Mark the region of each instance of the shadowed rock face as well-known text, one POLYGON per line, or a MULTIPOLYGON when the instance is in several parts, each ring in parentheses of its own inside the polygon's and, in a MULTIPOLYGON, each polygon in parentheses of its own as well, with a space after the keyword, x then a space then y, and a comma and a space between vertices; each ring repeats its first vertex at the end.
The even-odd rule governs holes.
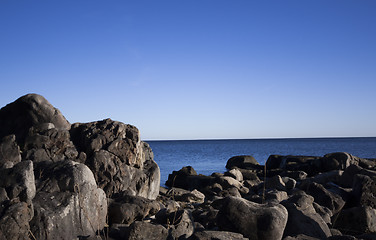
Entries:
POLYGON ((21 145, 23 145, 25 136, 26 136, 30 127, 35 126, 46 123, 52 123, 56 128, 61 129, 70 130, 70 124, 61 113, 58 109, 54 108, 45 98, 39 95, 35 94, 28 94, 7 105, 0 110, 0 126, 2 126, 0 129, 0 138, 11 134, 15 134, 18 142, 21 145))

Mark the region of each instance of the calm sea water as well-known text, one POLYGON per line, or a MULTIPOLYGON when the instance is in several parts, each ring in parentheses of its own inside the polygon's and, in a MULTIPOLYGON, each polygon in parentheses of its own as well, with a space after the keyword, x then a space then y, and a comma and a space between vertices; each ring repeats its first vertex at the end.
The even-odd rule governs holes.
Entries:
POLYGON ((270 154, 291 155, 323 156, 328 153, 337 152, 347 152, 359 157, 368 158, 376 158, 376 138, 307 138, 303 139, 241 139, 237 140, 233 139, 229 140, 190 140, 168 141, 147 141, 151 147, 154 153, 154 158, 161 170, 161 185, 163 185, 172 171, 179 170, 185 166, 191 166, 199 173, 209 175, 214 172, 222 172, 226 171, 225 167, 227 160, 233 156, 240 155, 252 155, 260 164, 264 164, 270 154))

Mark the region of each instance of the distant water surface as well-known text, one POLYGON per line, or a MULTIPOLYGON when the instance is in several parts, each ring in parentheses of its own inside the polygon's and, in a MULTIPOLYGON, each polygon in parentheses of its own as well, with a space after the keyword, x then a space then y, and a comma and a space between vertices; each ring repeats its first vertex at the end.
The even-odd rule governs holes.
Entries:
POLYGON ((163 185, 171 172, 179 170, 185 166, 191 166, 200 174, 209 175, 214 172, 222 172, 226 171, 225 166, 228 159, 233 156, 240 155, 252 155, 260 164, 264 164, 271 154, 322 156, 328 153, 337 152, 347 152, 359 157, 368 158, 376 158, 376 137, 370 138, 315 138, 293 139, 240 139, 218 140, 190 140, 168 141, 147 141, 151 147, 154 153, 154 158, 161 170, 161 185, 163 185))

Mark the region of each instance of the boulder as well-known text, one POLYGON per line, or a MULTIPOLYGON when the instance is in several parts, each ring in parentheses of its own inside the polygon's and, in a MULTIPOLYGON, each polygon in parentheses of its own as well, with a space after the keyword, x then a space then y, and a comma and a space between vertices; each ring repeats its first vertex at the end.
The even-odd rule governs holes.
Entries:
POLYGON ((37 193, 34 199, 32 200, 34 208, 34 216, 30 223, 31 231, 36 239, 74 239, 80 236, 95 236, 97 231, 102 230, 106 224, 107 206, 107 201, 106 196, 102 189, 97 187, 93 174, 88 167, 82 164, 68 160, 54 163, 50 162, 45 162, 37 163, 36 169, 44 168, 40 175, 36 176, 37 193))
POLYGON ((265 193, 265 197, 267 201, 272 201, 274 200, 278 202, 278 203, 284 200, 288 199, 288 196, 286 192, 284 191, 279 191, 275 189, 272 190, 265 193))
POLYGON ((122 192, 126 192, 130 195, 139 196, 155 200, 159 193, 160 177, 160 171, 158 166, 153 159, 152 151, 147 143, 140 141, 139 132, 134 126, 129 125, 109 119, 105 120, 83 124, 78 123, 73 125, 70 131, 72 136, 73 141, 78 150, 84 152, 87 157, 85 163, 93 172, 98 184, 106 193, 110 197, 122 192))
POLYGON ((364 169, 359 166, 355 165, 351 165, 345 169, 338 181, 338 184, 343 187, 347 188, 351 188, 353 185, 353 181, 355 177, 355 175, 360 173, 360 172, 364 169))
POLYGON ((31 161, 23 161, 18 163, 11 168, 5 169, 0 169, 0 187, 6 189, 6 193, 10 200, 17 198, 21 201, 31 203, 32 199, 35 197, 36 191, 33 162, 31 161))
POLYGON ((196 232, 188 239, 191 240, 248 240, 248 238, 245 238, 242 234, 238 233, 222 231, 214 231, 207 230, 203 231, 196 232))
POLYGON ((277 168, 282 169, 288 171, 302 171, 306 173, 310 176, 316 175, 320 170, 320 168, 319 163, 320 157, 312 156, 295 156, 289 155, 285 156, 277 155, 270 155, 266 163, 266 169, 269 171, 277 168))
POLYGON ((242 196, 238 188, 234 187, 231 187, 226 189, 221 192, 220 192, 219 196, 224 197, 232 196, 235 197, 241 198, 242 196))
POLYGON ((52 123, 56 128, 61 129, 69 130, 71 125, 65 118, 58 109, 54 108, 45 98, 39 95, 35 94, 29 94, 22 97, 0 109, 0 138, 9 135, 14 134, 18 142, 22 148, 24 141, 30 127, 46 123, 52 123))
POLYGON ((376 209, 376 177, 371 177, 364 175, 360 174, 356 174, 354 179, 353 186, 352 196, 357 206, 369 206, 375 209, 376 209))
POLYGON ((196 208, 192 213, 193 216, 195 221, 200 223, 205 229, 214 229, 217 227, 216 224, 216 220, 219 210, 215 209, 214 208, 214 207, 210 205, 206 206, 201 205, 201 207, 200 208, 196 208))
POLYGON ((284 234, 285 237, 290 236, 296 236, 300 234, 303 234, 310 237, 321 239, 325 239, 331 235, 330 229, 326 223, 322 218, 315 210, 313 206, 314 198, 301 191, 294 194, 287 200, 281 202, 282 205, 285 206, 288 212, 288 219, 284 234))
POLYGON ((238 168, 245 169, 263 169, 263 166, 259 165, 259 164, 254 157, 247 155, 243 155, 239 156, 236 156, 232 157, 227 161, 226 166, 227 169, 232 169, 236 167, 238 168))
POLYGON ((187 177, 188 185, 188 190, 192 190, 196 189, 200 191, 204 192, 205 189, 211 186, 215 183, 216 179, 215 177, 202 175, 201 174, 199 175, 194 176, 189 176, 187 177))
POLYGON ((312 184, 308 184, 305 188, 307 194, 311 195, 314 199, 315 202, 322 206, 326 207, 331 210, 332 213, 335 214, 340 211, 344 207, 345 203, 345 201, 338 195, 329 191, 322 186, 321 184, 315 183, 310 183, 312 184))
POLYGON ((194 230, 194 225, 193 220, 190 213, 186 210, 182 210, 184 211, 178 211, 175 215, 175 212, 173 216, 171 214, 169 217, 169 223, 173 225, 170 225, 170 232, 169 236, 173 239, 184 239, 188 238, 193 234, 194 230))
POLYGON ((313 206, 316 212, 321 216, 325 223, 329 226, 331 225, 331 218, 333 215, 333 213, 329 208, 322 206, 315 202, 313 202, 313 206))
POLYGON ((277 175, 271 178, 268 178, 264 180, 265 188, 268 189, 275 189, 280 191, 284 191, 286 190, 286 186, 285 183, 281 177, 282 176, 277 175))
POLYGON ((184 167, 178 171, 173 171, 172 174, 169 174, 168 179, 165 184, 167 185, 165 186, 172 187, 182 188, 188 190, 189 190, 190 186, 190 183, 188 179, 189 176, 197 176, 197 172, 191 166, 187 166, 185 167, 184 167))
POLYGON ((196 190, 191 191, 183 189, 176 188, 172 188, 167 191, 166 196, 171 198, 177 201, 180 201, 192 203, 203 203, 205 199, 205 195, 199 191, 195 189, 196 190))
POLYGON ((20 149, 17 143, 16 144, 16 139, 15 135, 10 135, 3 137, 0 141, 0 168, 10 168, 21 161, 21 158, 20 149))
POLYGON ((132 167, 142 168, 144 160, 143 157, 143 148, 138 129, 134 126, 109 119, 87 123, 77 123, 73 124, 70 131, 72 136, 73 141, 79 151, 85 152, 89 159, 92 157, 94 153, 99 151, 104 150, 114 155, 119 158, 120 162, 132 167))
POLYGON ((334 227, 338 229, 344 233, 350 234, 359 235, 363 233, 376 233, 376 211, 373 207, 365 206, 363 207, 356 207, 342 210, 336 217, 333 223, 334 227))
POLYGON ((135 196, 124 195, 113 200, 109 203, 108 211, 109 223, 111 224, 115 223, 126 224, 130 224, 137 220, 140 221, 149 216, 153 216, 160 210, 160 206, 157 201, 135 196))
POLYGON ((359 158, 359 166, 361 166, 363 168, 370 169, 374 169, 375 171, 376 165, 376 159, 369 159, 359 158))
POLYGON ((225 176, 218 178, 218 183, 224 188, 222 189, 226 189, 234 187, 238 189, 240 189, 242 186, 242 184, 238 181, 235 179, 231 177, 225 176))
POLYGON ((348 153, 344 152, 336 152, 338 153, 333 153, 327 154, 322 158, 321 163, 323 171, 340 170, 344 170, 351 165, 358 165, 359 163, 359 158, 355 157, 352 155, 348 153))
POLYGON ((282 177, 282 180, 285 185, 286 189, 287 190, 291 190, 295 188, 297 183, 298 182, 294 179, 289 177, 282 177))
POLYGON ((242 173, 243 179, 244 180, 259 180, 258 175, 257 177, 257 173, 253 172, 255 171, 244 169, 237 169, 242 173))
POLYGON ((240 170, 236 169, 231 169, 231 170, 227 172, 223 175, 228 176, 229 176, 235 179, 240 182, 243 181, 243 176, 240 170))
POLYGON ((267 160, 265 164, 266 169, 269 170, 273 169, 282 168, 284 167, 284 164, 283 157, 279 155, 270 155, 267 160))
POLYGON ((131 240, 142 240, 146 239, 151 240, 166 240, 169 234, 169 232, 166 228, 161 225, 158 225, 146 222, 138 221, 137 221, 130 225, 128 232, 129 231, 128 235, 126 239, 131 240))
POLYGON ((173 212, 167 212, 166 209, 162 209, 156 216, 156 220, 159 224, 163 224, 166 225, 169 230, 169 239, 185 239, 189 237, 193 234, 194 230, 194 223, 191 214, 186 210, 180 210, 173 212))
POLYGON ((279 204, 259 204, 240 198, 232 197, 228 197, 217 203, 221 205, 217 218, 217 223, 220 230, 225 231, 237 232, 242 234, 246 237, 252 239, 282 239, 283 232, 287 222, 288 214, 286 208, 279 204))
POLYGON ((331 182, 335 183, 339 183, 339 182, 344 171, 340 170, 331 170, 333 171, 324 172, 312 177, 305 180, 302 182, 307 182, 307 181, 316 183, 323 184, 331 182))

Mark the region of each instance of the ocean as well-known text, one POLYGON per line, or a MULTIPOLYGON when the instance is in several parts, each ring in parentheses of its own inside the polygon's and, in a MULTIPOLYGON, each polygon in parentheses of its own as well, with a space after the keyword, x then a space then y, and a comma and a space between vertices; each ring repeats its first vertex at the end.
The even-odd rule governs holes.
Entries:
POLYGON ((337 152, 347 152, 353 155, 364 158, 376 158, 376 137, 371 137, 367 138, 316 138, 272 139, 239 139, 217 140, 188 140, 166 141, 146 141, 150 146, 154 153, 154 159, 160 167, 161 175, 161 185, 163 185, 168 178, 168 174, 179 170, 185 166, 191 166, 200 174, 209 175, 215 172, 226 172, 225 166, 228 159, 237 155, 252 155, 260 164, 264 164, 270 155, 274 154, 287 155, 295 155, 322 156, 328 153, 337 152))

